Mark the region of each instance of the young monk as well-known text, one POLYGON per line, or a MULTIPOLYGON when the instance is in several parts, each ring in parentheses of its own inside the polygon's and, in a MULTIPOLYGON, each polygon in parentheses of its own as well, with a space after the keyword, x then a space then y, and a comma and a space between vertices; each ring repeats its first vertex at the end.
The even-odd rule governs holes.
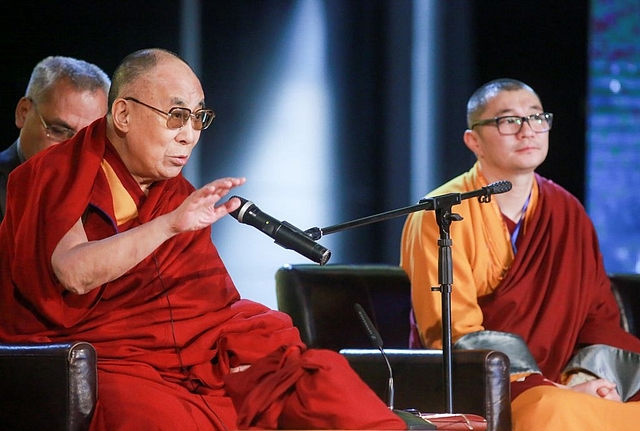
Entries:
MULTIPOLYGON (((604 430, 637 430, 640 419, 640 372, 640 340, 621 329, 619 312, 602 260, 594 227, 579 201, 558 185, 534 172, 547 156, 553 114, 545 112, 537 93, 527 85, 514 79, 499 79, 485 84, 472 95, 467 106, 468 129, 464 134, 464 143, 476 155, 477 161, 470 170, 431 192, 429 196, 474 191, 497 181, 509 180, 513 188, 506 193, 493 195, 490 204, 469 198, 451 209, 464 218, 450 225, 453 272, 451 315, 454 348, 488 348, 503 351, 511 358, 513 423, 515 431, 536 430, 589 431, 604 430)), ((402 235, 401 264, 410 277, 418 338, 416 346, 442 347, 441 293, 430 289, 438 284, 438 241, 440 233, 433 211, 412 213, 406 221, 402 235)))

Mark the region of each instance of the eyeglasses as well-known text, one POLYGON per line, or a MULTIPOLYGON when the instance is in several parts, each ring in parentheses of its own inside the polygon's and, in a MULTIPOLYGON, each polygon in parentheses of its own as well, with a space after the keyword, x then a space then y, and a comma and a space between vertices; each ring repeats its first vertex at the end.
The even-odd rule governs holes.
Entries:
POLYGON ((166 124, 169 129, 179 129, 186 125, 187 121, 191 118, 192 120, 192 125, 195 130, 203 130, 209 127, 215 117, 215 112, 210 109, 199 109, 194 112, 187 108, 179 107, 173 107, 167 113, 161 110, 138 100, 132 97, 125 97, 124 100, 132 101, 167 116, 167 122, 166 124))
POLYGON ((495 124, 497 127, 500 134, 505 135, 514 135, 520 132, 525 122, 528 123, 532 130, 537 133, 541 133, 548 132, 552 126, 553 114, 545 112, 522 117, 516 116, 503 116, 490 119, 480 120, 471 125, 471 129, 477 126, 481 126, 495 124))
POLYGON ((61 142, 67 140, 71 138, 75 135, 75 131, 69 128, 63 126, 57 125, 49 125, 44 119, 38 110, 36 102, 32 99, 29 99, 32 103, 37 114, 45 130, 47 138, 57 142, 61 142))

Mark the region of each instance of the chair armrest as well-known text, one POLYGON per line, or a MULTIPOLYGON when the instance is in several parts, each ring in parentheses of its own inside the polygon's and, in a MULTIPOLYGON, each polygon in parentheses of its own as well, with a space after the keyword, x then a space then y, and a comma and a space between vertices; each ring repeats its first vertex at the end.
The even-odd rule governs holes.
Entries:
MULTIPOLYGON (((452 351, 452 383, 453 407, 455 413, 471 413, 483 416, 487 420, 489 431, 511 431, 511 422, 509 359, 503 352, 489 350, 452 351)), ((384 351, 388 358, 392 369, 395 387, 395 408, 400 409, 415 408, 423 412, 445 412, 443 370, 443 355, 441 350, 388 349, 384 351)), ((344 349, 339 352, 346 357, 352 367, 365 382, 386 402, 389 373, 380 351, 375 349, 344 349)))
POLYGON ((45 430, 84 431, 88 430, 97 399, 97 379, 96 352, 91 344, 82 342, 54 344, 0 344, 0 423, 5 429, 20 430, 45 430))

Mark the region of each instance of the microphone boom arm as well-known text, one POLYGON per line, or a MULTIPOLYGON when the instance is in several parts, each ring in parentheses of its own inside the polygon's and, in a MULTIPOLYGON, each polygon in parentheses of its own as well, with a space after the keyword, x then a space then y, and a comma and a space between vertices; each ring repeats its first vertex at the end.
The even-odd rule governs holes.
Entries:
POLYGON ((370 216, 322 228, 317 227, 313 227, 304 231, 304 233, 314 240, 319 240, 325 235, 390 219, 411 213, 423 210, 436 210, 449 208, 454 205, 459 204, 464 200, 469 198, 478 197, 479 202, 486 203, 490 202, 492 194, 503 193, 510 190, 512 185, 509 181, 498 181, 480 189, 474 191, 463 193, 451 193, 422 199, 416 204, 370 216))

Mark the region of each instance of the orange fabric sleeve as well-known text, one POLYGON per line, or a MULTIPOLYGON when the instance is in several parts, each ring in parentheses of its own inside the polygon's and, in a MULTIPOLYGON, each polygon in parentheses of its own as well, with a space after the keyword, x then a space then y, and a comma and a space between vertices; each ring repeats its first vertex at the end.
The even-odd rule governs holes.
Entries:
MULTIPOLYGON (((508 231, 502 220, 500 210, 496 202, 481 203, 476 199, 466 199, 451 209, 464 220, 452 222, 450 228, 453 277, 451 300, 452 334, 453 342, 468 333, 483 330, 483 316, 477 298, 491 293, 499 283, 513 260, 513 254, 508 231)), ((405 224, 402 235, 400 264, 408 274, 412 284, 412 301, 422 343, 425 347, 441 348, 442 300, 440 291, 431 291, 431 286, 439 286, 438 274, 439 232, 434 210, 410 213, 405 224)), ((427 196, 436 196, 448 193, 463 193, 475 190, 487 185, 476 164, 471 170, 436 189, 427 196)))

